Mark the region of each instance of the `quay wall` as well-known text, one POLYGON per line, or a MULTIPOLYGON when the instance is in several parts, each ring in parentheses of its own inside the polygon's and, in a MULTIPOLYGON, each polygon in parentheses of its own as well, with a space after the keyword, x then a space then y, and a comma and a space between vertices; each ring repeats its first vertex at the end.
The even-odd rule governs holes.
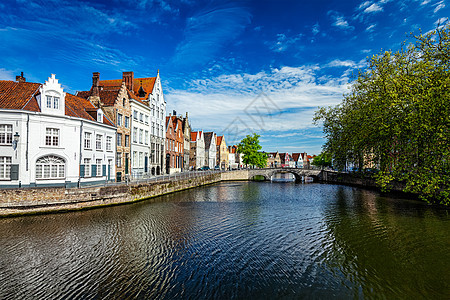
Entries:
POLYGON ((221 173, 214 173, 190 178, 181 178, 176 180, 154 181, 146 183, 140 183, 80 188, 66 189, 62 187, 28 188, 14 189, 0 189, 0 217, 18 215, 70 211, 142 201, 154 197, 221 181, 221 173))
MULTIPOLYGON (((375 179, 368 177, 359 177, 355 175, 347 173, 341 173, 334 171, 327 171, 323 170, 321 176, 322 182, 330 183, 347 185, 380 190, 380 188, 376 183, 375 179)), ((400 182, 392 182, 390 186, 390 191, 397 192, 403 192, 404 188, 405 188, 405 184, 400 182)))

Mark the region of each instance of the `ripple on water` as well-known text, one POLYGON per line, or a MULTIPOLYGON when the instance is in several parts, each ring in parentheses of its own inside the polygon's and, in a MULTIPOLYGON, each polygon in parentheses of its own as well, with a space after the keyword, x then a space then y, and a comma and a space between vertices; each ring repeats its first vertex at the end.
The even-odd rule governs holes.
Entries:
POLYGON ((403 204, 375 193, 346 187, 314 184, 223 183, 161 197, 157 203, 147 202, 82 212, 44 216, 38 216, 0 220, 0 241, 2 253, 0 257, 0 299, 97 298, 140 298, 145 299, 172 298, 345 298, 354 297, 377 298, 396 298, 420 296, 427 298, 445 298, 450 290, 446 277, 450 268, 449 219, 445 212, 408 202, 403 204))

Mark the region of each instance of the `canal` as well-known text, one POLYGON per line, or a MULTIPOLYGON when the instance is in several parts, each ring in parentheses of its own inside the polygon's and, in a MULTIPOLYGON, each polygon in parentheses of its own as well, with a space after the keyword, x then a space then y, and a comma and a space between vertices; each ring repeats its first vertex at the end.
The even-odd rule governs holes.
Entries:
POLYGON ((421 202, 383 196, 376 192, 338 185, 258 182, 223 182, 216 184, 181 192, 134 204, 78 212, 0 219, 0 299, 126 299, 130 298, 151 299, 293 299, 309 298, 446 299, 450 298, 450 218, 448 209, 431 207, 421 202))

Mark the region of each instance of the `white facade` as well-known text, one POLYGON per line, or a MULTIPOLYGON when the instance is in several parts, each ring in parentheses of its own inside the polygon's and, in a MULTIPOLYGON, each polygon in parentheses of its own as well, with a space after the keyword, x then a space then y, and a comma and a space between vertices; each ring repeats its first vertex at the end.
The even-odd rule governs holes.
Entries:
MULTIPOLYGON (((112 161, 112 168, 109 174, 114 174, 115 144, 115 128, 95 121, 65 115, 65 99, 66 95, 54 74, 40 88, 40 94, 35 96, 42 112, 20 110, 0 109, 0 186, 5 187, 32 186, 72 186, 108 180, 108 162, 112 161), (91 149, 82 148, 85 133, 91 133, 91 149), (97 135, 101 137, 102 146, 100 150, 96 148, 95 139, 97 135), (109 151, 105 149, 107 136, 111 138, 111 146, 109 151), (84 159, 91 164, 87 170, 84 165, 84 159), (79 176, 84 168, 87 176, 79 176), (18 140, 17 145, 14 141, 15 135, 18 140), (97 170, 97 166, 101 166, 101 172, 97 170)), ((100 119, 102 114, 98 112, 100 119)))
POLYGON ((205 157, 207 161, 206 164, 210 169, 213 169, 216 165, 216 151, 217 153, 216 144, 216 134, 214 133, 212 133, 211 141, 209 145, 209 146, 205 144, 205 157))
POLYGON ((165 122, 166 110, 166 101, 165 103, 160 77, 158 72, 153 89, 148 97, 149 105, 151 113, 150 118, 150 171, 152 175, 159 175, 164 173, 165 169, 165 147, 164 149, 166 134, 165 122))
POLYGON ((150 158, 150 146, 151 114, 150 107, 134 99, 130 99, 130 103, 132 112, 131 123, 131 150, 130 148, 131 156, 131 174, 133 178, 139 178, 150 175, 150 170, 149 166, 150 158))

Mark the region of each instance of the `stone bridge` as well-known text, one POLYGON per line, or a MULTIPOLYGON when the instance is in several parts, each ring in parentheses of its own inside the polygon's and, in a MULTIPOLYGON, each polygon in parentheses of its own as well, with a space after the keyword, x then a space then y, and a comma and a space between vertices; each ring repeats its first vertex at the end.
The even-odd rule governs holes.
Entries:
POLYGON ((278 173, 289 173, 294 175, 296 181, 301 181, 302 177, 305 176, 316 178, 320 178, 321 172, 321 170, 310 169, 294 168, 267 168, 263 169, 249 169, 248 172, 248 179, 252 179, 254 177, 258 175, 262 176, 267 180, 271 180, 272 176, 278 173))
POLYGON ((225 172, 222 173, 222 180, 250 180, 259 175, 264 177, 266 181, 267 180, 271 180, 272 176, 278 173, 292 173, 295 177, 296 181, 300 181, 302 178, 302 176, 307 176, 312 177, 316 179, 322 179, 322 171, 313 169, 291 168, 265 168, 263 169, 247 169, 225 172))

